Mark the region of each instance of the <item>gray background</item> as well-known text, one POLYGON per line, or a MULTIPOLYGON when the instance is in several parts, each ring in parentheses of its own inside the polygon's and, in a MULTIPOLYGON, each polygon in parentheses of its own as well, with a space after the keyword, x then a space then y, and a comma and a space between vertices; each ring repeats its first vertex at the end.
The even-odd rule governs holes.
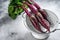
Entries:
MULTIPOLYGON (((18 19, 14 20, 10 19, 10 18, 7 14, 9 13, 7 12, 9 1, 5 0, 0 0, 0 40, 37 40, 39 39, 35 39, 28 30, 28 28, 27 30, 23 23, 23 19, 21 15, 16 18, 18 19)), ((56 14, 59 19, 60 22, 60 0, 35 0, 41 7, 42 8, 50 10, 56 14)), ((50 34, 50 37, 46 40, 60 40, 60 31, 56 31, 56 32, 50 34)), ((57 27, 60 28, 60 25, 57 27)))

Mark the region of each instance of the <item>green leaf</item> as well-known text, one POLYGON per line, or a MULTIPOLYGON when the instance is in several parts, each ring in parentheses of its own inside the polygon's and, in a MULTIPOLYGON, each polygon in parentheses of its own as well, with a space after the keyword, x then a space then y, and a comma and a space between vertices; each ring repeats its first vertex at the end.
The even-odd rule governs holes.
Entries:
POLYGON ((19 16, 24 10, 22 8, 18 8, 18 10, 19 16))
MULTIPOLYGON (((16 19, 18 15, 20 15, 24 10, 21 8, 16 6, 22 6, 24 4, 22 2, 25 0, 10 0, 10 3, 8 7, 8 11, 9 15, 12 19, 16 19)), ((25 7, 28 8, 27 4, 25 7)))
POLYGON ((11 13, 13 12, 14 8, 14 6, 10 5, 8 8, 8 12, 11 13))
POLYGON ((18 15, 20 15, 24 10, 21 8, 15 8, 15 6, 13 5, 9 5, 8 10, 9 15, 12 19, 16 19, 18 15))
POLYGON ((18 16, 16 14, 15 16, 14 10, 15 10, 13 5, 9 5, 8 10, 9 16, 13 19, 14 19, 18 16))
POLYGON ((23 4, 24 3, 18 2, 17 5, 22 6, 23 4))

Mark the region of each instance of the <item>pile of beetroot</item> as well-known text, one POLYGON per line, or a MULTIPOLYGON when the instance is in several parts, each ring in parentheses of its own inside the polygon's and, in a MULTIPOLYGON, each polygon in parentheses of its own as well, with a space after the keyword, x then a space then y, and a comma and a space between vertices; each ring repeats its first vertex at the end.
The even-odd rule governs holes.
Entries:
POLYGON ((32 0, 26 0, 28 1, 23 1, 21 5, 22 6, 17 6, 18 9, 19 7, 23 9, 26 13, 26 14, 29 18, 31 22, 35 29, 43 33, 44 33, 44 32, 41 27, 41 24, 43 28, 44 27, 49 33, 50 31, 50 23, 47 18, 47 14, 45 10, 41 9, 39 5, 35 2, 32 0), (31 12, 27 9, 29 8, 31 10, 31 12), (26 5, 29 7, 27 8, 26 9, 26 5))
POLYGON ((46 11, 40 8, 40 6, 32 0, 29 1, 33 3, 30 3, 28 1, 27 2, 26 1, 23 2, 24 4, 23 6, 20 7, 25 11, 28 16, 35 29, 37 29, 39 31, 43 33, 43 31, 41 30, 41 25, 42 25, 45 29, 47 29, 48 32, 50 32, 50 24, 47 18, 47 13, 45 12, 46 11), (24 5, 27 5, 30 9, 32 13, 30 13, 27 8, 26 9, 24 5), (36 9, 35 9, 36 8, 36 9), (41 24, 41 25, 40 24, 41 24))

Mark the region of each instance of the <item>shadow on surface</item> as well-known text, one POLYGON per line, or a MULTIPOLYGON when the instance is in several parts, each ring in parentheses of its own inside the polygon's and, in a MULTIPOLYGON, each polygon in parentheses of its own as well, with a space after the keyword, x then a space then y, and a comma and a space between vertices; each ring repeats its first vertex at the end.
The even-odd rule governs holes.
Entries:
POLYGON ((0 19, 0 26, 4 25, 2 24, 7 24, 13 20, 7 15, 6 16, 0 19))

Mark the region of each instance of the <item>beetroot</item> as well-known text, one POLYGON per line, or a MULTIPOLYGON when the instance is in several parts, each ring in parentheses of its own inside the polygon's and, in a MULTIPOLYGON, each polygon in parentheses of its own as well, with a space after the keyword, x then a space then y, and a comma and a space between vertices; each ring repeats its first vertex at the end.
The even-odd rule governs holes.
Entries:
POLYGON ((42 26, 48 30, 50 33, 50 27, 49 29, 50 25, 46 25, 50 23, 46 20, 44 18, 41 14, 41 13, 38 12, 32 5, 27 2, 25 2, 29 7, 31 10, 37 17, 42 26))
POLYGON ((31 15, 29 11, 23 6, 22 7, 28 16, 30 20, 34 27, 34 29, 35 27, 38 31, 43 32, 40 27, 40 26, 38 22, 34 15, 31 15))

